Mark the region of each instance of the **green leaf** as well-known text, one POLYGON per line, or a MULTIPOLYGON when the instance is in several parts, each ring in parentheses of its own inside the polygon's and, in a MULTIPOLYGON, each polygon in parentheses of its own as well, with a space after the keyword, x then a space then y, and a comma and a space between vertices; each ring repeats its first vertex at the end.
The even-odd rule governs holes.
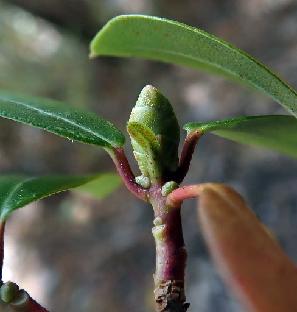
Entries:
POLYGON ((102 174, 97 178, 83 185, 78 187, 73 190, 74 192, 81 193, 89 195, 94 198, 101 199, 102 199, 109 195, 118 188, 121 184, 121 180, 119 176, 117 174, 113 173, 105 173, 103 174, 102 174))
POLYGON ((234 47, 228 43, 204 31, 177 22, 156 17, 137 15, 130 15, 126 16, 118 16, 108 22, 96 36, 91 43, 91 57, 103 55, 130 57, 137 57, 162 61, 211 71, 223 74, 248 85, 257 88, 271 97, 294 115, 297 116, 297 92, 269 69, 246 53, 234 47))
POLYGON ((113 125, 109 122, 94 114, 80 109, 69 106, 61 102, 47 99, 24 96, 18 96, 10 94, 6 92, 0 91, 0 116, 43 129, 47 131, 72 140, 101 146, 105 148, 120 147, 124 144, 125 139, 122 133, 113 125))
POLYGON ((158 181, 162 177, 161 154, 161 147, 157 137, 151 129, 144 124, 129 121, 127 125, 127 130, 128 130, 133 148, 133 152, 136 160, 137 160, 139 168, 143 176, 150 178, 151 181, 154 182, 158 181))
POLYGON ((188 123, 183 128, 189 132, 198 131, 202 133, 212 132, 217 135, 240 143, 260 146, 278 151, 284 154, 295 157, 297 158, 297 120, 293 116, 279 115, 269 115, 265 116, 247 116, 217 121, 194 123, 196 122, 188 123))
MULTIPOLYGON (((0 176, 0 220, 5 221, 13 211, 39 199, 73 188, 80 186, 89 182, 98 179, 102 181, 102 175, 94 175, 92 176, 53 176, 35 177, 13 176, 0 176)), ((110 180, 110 189, 112 184, 110 180)), ((98 189, 100 186, 98 183, 98 189)))

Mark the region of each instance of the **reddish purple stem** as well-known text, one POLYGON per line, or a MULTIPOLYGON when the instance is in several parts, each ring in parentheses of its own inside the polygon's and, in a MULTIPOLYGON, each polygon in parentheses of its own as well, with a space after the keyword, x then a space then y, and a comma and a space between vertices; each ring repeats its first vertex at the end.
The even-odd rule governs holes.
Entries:
POLYGON ((162 196, 160 189, 157 185, 155 188, 151 189, 150 193, 153 206, 154 207, 155 217, 160 219, 165 226, 163 237, 157 245, 157 265, 155 278, 159 280, 184 280, 186 257, 187 257, 184 242, 181 219, 180 206, 176 206, 169 211, 166 207, 166 197, 162 196))
POLYGON ((156 311, 161 312, 169 311, 185 312, 188 307, 184 293, 184 279, 187 255, 183 235, 180 210, 180 206, 170 207, 166 205, 166 196, 162 195, 160 185, 155 185, 150 190, 149 196, 150 202, 153 206, 155 215, 153 234, 155 238, 156 246, 156 270, 154 275, 155 291, 156 311))
POLYGON ((136 183, 135 178, 125 154, 123 148, 117 148, 108 151, 114 162, 118 172, 129 191, 137 197, 148 202, 154 207, 155 217, 153 232, 156 243, 156 269, 154 277, 156 287, 155 291, 156 311, 160 312, 169 311, 185 312, 189 305, 186 301, 184 290, 184 279, 187 255, 183 235, 180 210, 182 201, 188 194, 183 190, 168 201, 168 196, 162 195, 162 184, 166 181, 176 181, 178 184, 182 182, 188 171, 195 147, 202 133, 197 131, 191 133, 186 137, 180 157, 179 165, 176 171, 165 175, 162 183, 153 185, 147 190, 136 183))
POLYGON ((0 270, 0 279, 2 282, 2 272, 3 268, 4 252, 4 237, 5 227, 5 223, 3 220, 0 224, 0 267, 1 265, 0 270))
POLYGON ((132 171, 129 163, 126 157, 124 150, 121 148, 115 148, 110 154, 116 166, 117 170, 128 190, 137 197, 141 199, 142 200, 147 201, 147 190, 144 189, 139 185, 135 182, 135 177, 132 171))
POLYGON ((182 227, 181 223, 180 208, 175 209, 164 218, 164 222, 166 225, 166 229, 164 234, 165 238, 164 244, 160 244, 157 248, 157 264, 156 277, 161 280, 178 280, 183 281, 185 274, 185 268, 187 255, 184 243, 182 227))
POLYGON ((32 298, 30 296, 29 302, 26 308, 26 311, 29 312, 49 312, 49 310, 47 310, 47 309, 43 307, 32 298))
POLYGON ((176 181, 179 185, 182 182, 186 175, 189 169, 193 154, 194 151, 197 143, 202 134, 201 132, 196 131, 187 135, 186 139, 185 139, 180 158, 179 165, 177 170, 174 174, 174 178, 172 180, 176 181))

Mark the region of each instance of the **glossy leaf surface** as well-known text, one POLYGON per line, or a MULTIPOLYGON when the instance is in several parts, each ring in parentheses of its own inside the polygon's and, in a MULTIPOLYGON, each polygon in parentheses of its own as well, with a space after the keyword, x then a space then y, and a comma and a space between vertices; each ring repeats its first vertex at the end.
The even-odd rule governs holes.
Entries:
POLYGON ((297 91, 292 88, 269 69, 246 53, 238 49, 226 42, 206 32, 196 28, 188 26, 178 22, 156 17, 137 15, 126 15, 116 17, 108 22, 91 42, 91 56, 108 55, 112 56, 135 57, 157 60, 207 70, 225 75, 264 92, 297 117, 297 91))
MULTIPOLYGON (((35 201, 53 194, 68 190, 98 179, 104 182, 99 174, 95 176, 53 176, 35 177, 13 176, 0 176, 0 220, 6 220, 13 211, 35 201)), ((86 187, 85 191, 90 191, 90 189, 86 187)), ((97 187, 100 187, 99 183, 97 187)))
POLYGON ((297 158, 297 120, 293 116, 279 115, 269 115, 265 116, 247 116, 223 120, 200 123, 187 123, 184 127, 188 132, 199 131, 203 133, 210 132, 217 135, 240 143, 260 146, 278 151, 284 154, 295 157, 297 158))
POLYGON ((123 145, 125 140, 123 134, 114 126, 109 122, 94 114, 77 108, 72 107, 60 102, 47 99, 24 96, 18 96, 0 91, 0 116, 36 127, 69 139, 89 144, 93 144, 107 148, 115 147, 119 147, 123 145))

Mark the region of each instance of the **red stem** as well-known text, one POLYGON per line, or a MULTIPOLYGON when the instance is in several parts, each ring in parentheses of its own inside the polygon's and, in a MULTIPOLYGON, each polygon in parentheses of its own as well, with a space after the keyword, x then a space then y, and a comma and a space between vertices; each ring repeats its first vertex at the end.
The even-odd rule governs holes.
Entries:
POLYGON ((163 238, 159 240, 160 244, 156 246, 161 250, 157 250, 157 258, 158 256, 155 278, 162 280, 184 280, 185 265, 186 259, 186 254, 183 236, 182 224, 181 221, 180 206, 176 206, 168 210, 166 207, 166 198, 156 195, 157 191, 159 194, 159 189, 153 192, 156 197, 153 203, 155 214, 155 218, 160 218, 160 219, 165 227, 163 235, 162 233, 163 238))
POLYGON ((156 311, 161 312, 185 312, 189 305, 185 302, 186 300, 184 292, 184 279, 187 254, 184 242, 182 227, 180 210, 180 206, 170 207, 166 206, 166 197, 162 196, 160 186, 156 185, 150 189, 150 202, 153 206, 155 215, 155 226, 153 229, 153 234, 155 238, 156 248, 156 270, 154 275, 155 291, 156 311))
POLYGON ((26 308, 26 311, 29 312, 49 312, 49 310, 47 310, 47 309, 43 307, 32 298, 30 297, 28 304, 26 308))
POLYGON ((135 182, 135 177, 132 171, 129 163, 126 157, 124 150, 121 148, 116 148, 111 151, 108 151, 116 166, 117 170, 128 190, 137 197, 142 200, 147 201, 147 190, 142 188, 142 187, 135 182))
POLYGON ((0 280, 2 281, 3 262, 4 258, 4 237, 5 227, 5 223, 3 220, 0 224, 0 280))
POLYGON ((157 269, 156 276, 161 280, 184 280, 185 270, 186 257, 186 253, 183 236, 181 222, 180 207, 177 209, 175 209, 164 218, 164 224, 166 225, 165 236, 165 240, 164 244, 161 244, 160 249, 157 253, 159 257, 159 261, 157 261, 157 269))
POLYGON ((182 182, 186 175, 189 169, 193 154, 197 143, 202 134, 201 132, 196 131, 187 135, 186 139, 185 139, 180 158, 179 165, 177 171, 173 174, 174 178, 172 180, 176 181, 179 185, 182 182))

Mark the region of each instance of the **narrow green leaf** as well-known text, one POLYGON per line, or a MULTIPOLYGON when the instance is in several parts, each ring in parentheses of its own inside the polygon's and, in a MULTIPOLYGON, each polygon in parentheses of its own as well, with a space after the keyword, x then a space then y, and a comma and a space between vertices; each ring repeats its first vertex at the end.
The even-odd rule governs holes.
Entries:
POLYGON ((96 36, 91 43, 91 57, 103 55, 130 57, 137 57, 162 61, 211 71, 223 74, 248 85, 257 88, 271 97, 294 115, 297 116, 297 92, 269 69, 246 53, 234 47, 228 43, 204 31, 177 22, 156 17, 137 15, 130 15, 126 16, 119 16, 109 21, 96 36))
MULTIPOLYGON (((53 176, 35 177, 13 176, 0 176, 0 220, 6 220, 13 211, 39 199, 49 196, 56 193, 80 186, 89 182, 98 179, 102 181, 101 175, 95 175, 91 176, 53 176)), ((110 189, 112 184, 110 180, 110 189)), ((98 189, 100 186, 98 183, 98 189)))
POLYGON ((103 174, 102 174, 97 178, 85 184, 74 189, 73 191, 79 193, 83 193, 89 195, 94 198, 101 199, 102 199, 109 195, 117 189, 121 184, 121 180, 119 176, 117 174, 113 173, 105 173, 103 174))
POLYGON ((89 144, 99 145, 106 148, 117 147, 121 147, 124 143, 125 138, 121 132, 113 125, 109 122, 94 114, 77 108, 72 107, 60 102, 47 99, 24 96, 18 96, 10 94, 6 92, 0 91, 0 116, 43 129, 47 131, 69 139, 89 144))
POLYGON ((297 120, 293 116, 279 115, 268 115, 264 116, 246 116, 235 118, 218 121, 204 122, 194 123, 196 122, 188 123, 183 128, 189 132, 198 131, 202 133, 212 132, 217 135, 240 143, 260 146, 278 151, 284 154, 295 157, 297 158, 297 120))

